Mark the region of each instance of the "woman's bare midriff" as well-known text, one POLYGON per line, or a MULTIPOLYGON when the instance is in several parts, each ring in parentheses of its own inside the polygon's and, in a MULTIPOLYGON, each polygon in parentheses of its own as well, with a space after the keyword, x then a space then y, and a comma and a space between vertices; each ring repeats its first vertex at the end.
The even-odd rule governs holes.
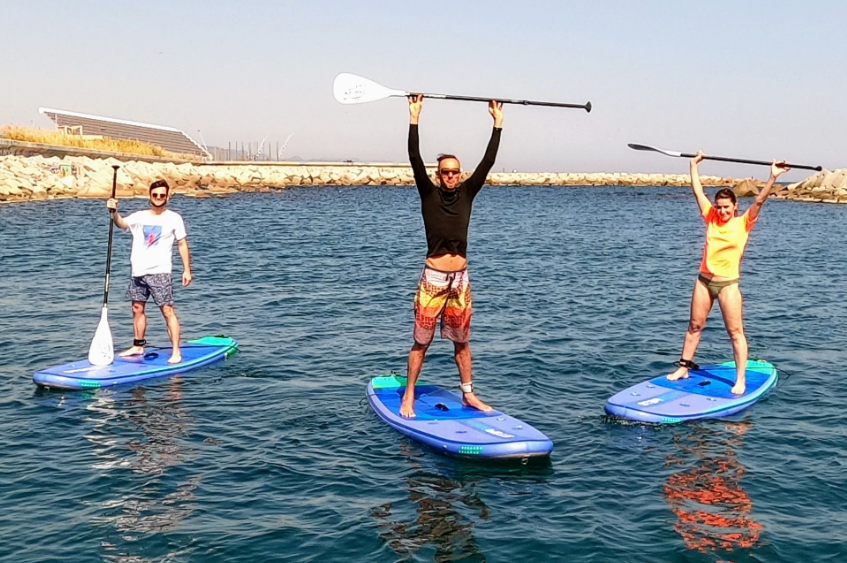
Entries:
POLYGON ((467 259, 463 256, 455 254, 445 254, 438 256, 428 257, 426 261, 426 266, 438 270, 447 272, 464 270, 467 265, 467 259))

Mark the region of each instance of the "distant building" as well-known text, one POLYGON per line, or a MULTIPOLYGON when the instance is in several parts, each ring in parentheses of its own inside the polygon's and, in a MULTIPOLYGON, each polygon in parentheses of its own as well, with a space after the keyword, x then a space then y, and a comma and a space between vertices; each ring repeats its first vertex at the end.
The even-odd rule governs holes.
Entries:
POLYGON ((136 140, 156 145, 172 153, 199 156, 205 158, 211 158, 211 154, 183 131, 169 127, 141 123, 106 117, 102 117, 73 112, 41 107, 39 113, 46 115, 61 129, 74 134, 109 137, 115 139, 136 140))

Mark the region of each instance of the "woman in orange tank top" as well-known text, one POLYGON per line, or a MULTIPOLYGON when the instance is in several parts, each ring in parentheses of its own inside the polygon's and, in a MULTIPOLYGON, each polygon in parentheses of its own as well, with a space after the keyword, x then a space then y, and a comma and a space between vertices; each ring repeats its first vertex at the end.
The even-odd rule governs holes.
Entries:
POLYGON ((749 234, 756 222, 762 206, 765 202, 777 178, 789 168, 782 162, 773 161, 769 179, 750 207, 740 216, 736 216, 738 207, 735 194, 729 189, 722 189, 717 192, 713 206, 706 196, 699 177, 698 163, 706 156, 700 150, 690 163, 692 189, 706 225, 706 240, 698 277, 695 282, 691 304, 689 324, 677 370, 667 376, 670 381, 689 377, 689 368, 696 369, 697 365, 693 361, 707 317, 717 298, 726 328, 732 342, 734 358, 737 366, 736 381, 731 390, 733 394, 740 395, 746 391, 745 370, 749 350, 743 328, 742 297, 739 286, 741 260, 749 234))

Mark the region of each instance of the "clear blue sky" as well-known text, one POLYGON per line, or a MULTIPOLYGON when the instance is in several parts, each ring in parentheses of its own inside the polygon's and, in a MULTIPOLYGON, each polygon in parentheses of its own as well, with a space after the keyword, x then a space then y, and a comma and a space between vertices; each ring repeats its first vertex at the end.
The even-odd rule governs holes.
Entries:
MULTIPOLYGON (((832 168, 847 167, 847 27, 847 3, 841 2, 531 1, 398 2, 352 1, 160 1, 130 2, 29 0, 4 4, 0 24, 4 48, 0 63, 0 124, 53 126, 36 108, 44 106, 177 127, 195 136, 200 128, 207 144, 225 146, 230 141, 282 141, 293 132, 286 155, 307 158, 357 158, 373 161, 404 161, 408 113, 405 99, 393 98, 369 104, 344 106, 333 99, 330 85, 338 72, 351 72, 396 89, 595 104, 593 112, 507 106, 502 146, 495 170, 687 172, 685 160, 628 150, 630 141, 675 150, 764 159, 777 157, 832 168)), ((455 152, 471 168, 483 152, 491 122, 484 104, 427 100, 421 120, 422 150, 427 161, 440 152, 455 152)), ((703 173, 766 176, 763 168, 705 163, 703 173)))

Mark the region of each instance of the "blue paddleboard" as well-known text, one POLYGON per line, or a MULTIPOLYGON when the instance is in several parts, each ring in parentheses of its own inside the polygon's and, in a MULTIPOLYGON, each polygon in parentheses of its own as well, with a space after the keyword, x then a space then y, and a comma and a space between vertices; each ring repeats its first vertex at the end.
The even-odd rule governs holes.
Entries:
POLYGON ((206 336, 199 339, 189 341, 181 346, 182 360, 179 364, 168 364, 172 349, 171 347, 148 349, 144 355, 125 357, 115 356, 113 364, 105 366, 93 366, 86 359, 38 371, 33 375, 33 381, 40 386, 65 389, 92 389, 136 382, 148 379, 181 374, 221 360, 235 353, 237 349, 237 342, 231 338, 220 336, 206 336))
POLYGON ((549 456, 553 448, 553 442, 544 434, 525 422, 496 410, 488 413, 463 405, 461 396, 449 390, 418 381, 415 390, 415 418, 404 418, 399 415, 400 404, 406 388, 406 378, 395 375, 374 377, 368 384, 367 393, 370 406, 382 420, 399 432, 448 456, 478 459, 505 459, 512 458, 525 459, 549 456))
POLYGON ((665 374, 630 387, 612 396, 605 405, 605 410, 608 414, 635 421, 670 424, 699 419, 725 417, 739 412, 753 405, 768 393, 778 383, 778 371, 769 362, 748 360, 746 368, 746 392, 742 395, 733 395, 730 390, 734 384, 736 373, 735 361, 690 370, 688 379, 669 381, 665 374))

